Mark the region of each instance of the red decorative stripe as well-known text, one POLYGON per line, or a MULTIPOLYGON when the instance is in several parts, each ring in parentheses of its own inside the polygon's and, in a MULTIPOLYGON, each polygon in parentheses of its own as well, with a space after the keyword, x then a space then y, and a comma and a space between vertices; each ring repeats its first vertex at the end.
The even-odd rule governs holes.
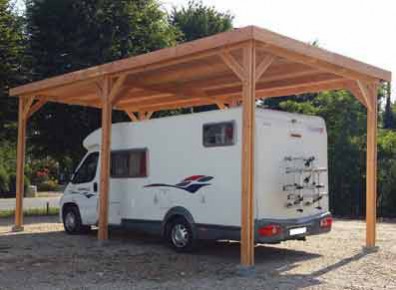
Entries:
POLYGON ((184 181, 191 181, 196 180, 204 176, 205 175, 195 175, 188 177, 183 180, 184 181))

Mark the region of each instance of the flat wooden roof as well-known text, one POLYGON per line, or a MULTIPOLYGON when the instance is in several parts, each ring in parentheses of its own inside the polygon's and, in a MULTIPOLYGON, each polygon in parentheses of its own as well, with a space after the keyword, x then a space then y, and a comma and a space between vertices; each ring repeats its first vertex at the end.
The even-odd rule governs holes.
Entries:
POLYGON ((183 107, 196 106, 219 102, 228 103, 241 98, 242 84, 235 71, 230 68, 229 60, 236 62, 236 67, 243 62, 242 49, 247 42, 255 42, 257 64, 269 57, 273 60, 262 76, 257 81, 256 87, 257 97, 273 97, 326 90, 352 88, 356 81, 368 82, 391 81, 391 72, 322 49, 254 26, 249 26, 220 34, 141 55, 120 60, 13 88, 9 91, 11 96, 31 96, 39 100, 86 106, 101 107, 101 100, 98 94, 98 81, 107 76, 115 83, 118 79, 123 78, 114 108, 131 112, 144 112, 183 107))

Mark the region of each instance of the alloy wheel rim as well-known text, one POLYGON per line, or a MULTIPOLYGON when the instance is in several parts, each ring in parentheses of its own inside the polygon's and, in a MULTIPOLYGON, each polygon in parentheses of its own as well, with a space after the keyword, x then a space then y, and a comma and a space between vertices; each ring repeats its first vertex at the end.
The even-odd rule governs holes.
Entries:
POLYGON ((177 224, 172 228, 171 239, 172 237, 172 242, 176 247, 181 248, 185 247, 187 245, 189 238, 189 236, 187 228, 183 225, 181 224, 177 224))
POLYGON ((74 214, 71 212, 70 212, 66 214, 65 221, 66 228, 71 231, 75 228, 76 223, 76 219, 74 214))

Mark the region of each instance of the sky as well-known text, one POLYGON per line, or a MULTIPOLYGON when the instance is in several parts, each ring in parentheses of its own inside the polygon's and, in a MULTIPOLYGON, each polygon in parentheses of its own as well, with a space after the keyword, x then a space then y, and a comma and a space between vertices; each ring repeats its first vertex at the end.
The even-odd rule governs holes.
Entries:
MULTIPOLYGON (((381 68, 391 71, 396 74, 396 1, 392 0, 242 0, 202 0, 204 4, 212 6, 219 10, 224 12, 228 11, 235 16, 234 23, 236 27, 242 27, 250 25, 255 25, 306 42, 319 41, 319 46, 333 52, 339 53, 381 68)), ((174 6, 179 7, 187 4, 188 0, 161 0, 167 10, 174 6)), ((392 87, 392 99, 396 101, 396 86, 392 87)))

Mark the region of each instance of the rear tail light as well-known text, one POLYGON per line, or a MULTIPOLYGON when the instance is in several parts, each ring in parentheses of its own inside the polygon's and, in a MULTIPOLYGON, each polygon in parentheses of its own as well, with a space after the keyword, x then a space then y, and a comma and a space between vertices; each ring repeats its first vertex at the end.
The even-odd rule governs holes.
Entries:
POLYGON ((258 229, 258 233, 260 236, 267 237, 275 236, 281 233, 282 232, 282 228, 278 225, 267 225, 269 226, 262 227, 258 229))
POLYGON ((326 217, 320 220, 320 227, 323 228, 331 228, 333 220, 332 217, 326 217))

